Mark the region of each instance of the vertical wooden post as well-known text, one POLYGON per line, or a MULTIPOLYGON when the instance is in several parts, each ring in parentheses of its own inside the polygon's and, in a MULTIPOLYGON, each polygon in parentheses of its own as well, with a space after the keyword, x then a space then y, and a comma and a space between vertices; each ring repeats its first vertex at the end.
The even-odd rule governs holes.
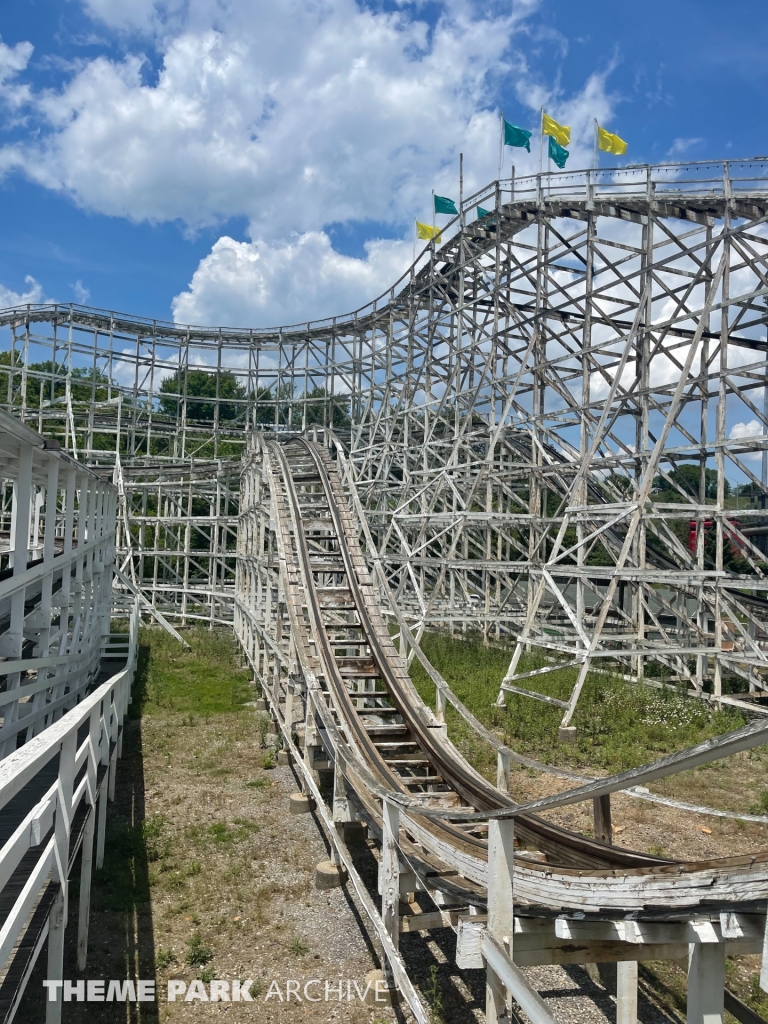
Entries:
POLYGON ((384 925, 395 947, 399 946, 399 899, 400 891, 398 839, 399 833, 399 808, 386 799, 383 801, 382 860, 381 874, 382 882, 382 917, 384 925))
MULTIPOLYGON (((103 868, 106 823, 108 784, 107 778, 103 778, 99 794, 98 807, 96 870, 103 868)), ((100 740, 101 764, 106 765, 109 772, 109 735, 104 714, 100 711, 100 719, 99 724, 100 740)), ((104 701, 101 706, 103 710, 104 701)))
POLYGON ((510 777, 510 756, 508 751, 497 750, 497 778, 496 785, 498 789, 505 793, 509 793, 510 777))
POLYGON ((436 690, 436 705, 435 716, 438 722, 444 725, 446 720, 445 716, 446 706, 446 698, 444 693, 441 688, 437 687, 436 690))
POLYGON ((117 692, 114 692, 113 699, 110 708, 110 716, 108 733, 110 742, 115 742, 114 750, 109 760, 108 779, 108 801, 115 802, 116 769, 118 750, 117 744, 119 739, 120 717, 121 717, 119 708, 117 692))
POLYGON ((93 796, 88 813, 81 849, 81 876, 79 905, 77 954, 79 971, 85 971, 87 956, 93 853, 93 846, 96 818, 96 789, 99 752, 100 728, 100 712, 97 706, 91 713, 89 723, 89 744, 87 765, 88 787, 88 794, 93 796))
MULTIPOLYGON (((304 748, 304 763, 308 772, 314 771, 315 756, 318 744, 318 736, 312 695, 308 688, 306 698, 305 721, 304 748)), ((301 786, 304 793, 309 792, 302 773, 301 778, 301 786)))
POLYGON ((725 942, 718 943, 690 943, 689 948, 689 958, 687 1004, 687 1024, 722 1024, 724 1011, 725 964, 725 942))
MULTIPOLYGON (((514 845, 514 818, 489 820, 488 845, 488 932, 505 949, 511 959, 513 955, 514 910, 513 901, 514 845)), ((507 1017, 508 1002, 502 983, 491 968, 486 967, 486 1024, 496 1024, 507 1017)))
POLYGON ((594 838, 608 844, 612 844, 612 832, 611 809, 610 794, 605 795, 593 799, 594 838))
POLYGON ((333 815, 333 821, 337 824, 343 824, 354 820, 350 805, 347 784, 340 766, 340 762, 338 754, 334 761, 333 815))
MULTIPOLYGON (((59 890, 49 915, 47 978, 51 980, 63 979, 64 938, 67 921, 68 895, 68 866, 77 734, 73 729, 62 741, 59 763, 57 798, 54 833, 55 853, 53 876, 59 884, 59 890)), ((62 998, 60 988, 55 1002, 46 1001, 46 1024, 61 1024, 62 998)))
POLYGON ((637 1024, 638 980, 638 965, 636 961, 617 962, 617 1024, 637 1024))

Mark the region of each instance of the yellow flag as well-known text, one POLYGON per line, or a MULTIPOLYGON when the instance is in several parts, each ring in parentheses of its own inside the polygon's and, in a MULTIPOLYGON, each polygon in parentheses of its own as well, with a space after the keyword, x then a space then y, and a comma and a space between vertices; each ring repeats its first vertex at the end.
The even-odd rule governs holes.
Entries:
POLYGON ((552 136, 560 146, 567 146, 570 141, 570 126, 565 126, 560 124, 543 112, 542 113, 542 134, 552 136))
POLYGON ((440 240, 440 229, 436 228, 418 221, 416 221, 417 234, 417 238, 427 240, 435 239, 439 244, 440 240))
POLYGON ((627 142, 620 138, 618 135, 610 133, 598 125, 597 127, 598 137, 598 146, 600 150, 611 153, 615 155, 624 155, 627 150, 627 142))

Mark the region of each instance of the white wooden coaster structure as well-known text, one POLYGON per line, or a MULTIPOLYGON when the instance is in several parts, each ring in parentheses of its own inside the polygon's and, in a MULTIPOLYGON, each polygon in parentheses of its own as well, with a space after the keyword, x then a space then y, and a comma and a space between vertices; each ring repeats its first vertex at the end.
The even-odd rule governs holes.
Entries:
POLYGON ((768 161, 763 159, 561 172, 495 182, 462 202, 460 214, 388 292, 351 314, 271 330, 189 327, 70 305, 31 305, 1 314, 10 360, 0 368, 0 394, 8 411, 58 441, 77 460, 113 469, 119 492, 118 539, 120 569, 162 615, 184 622, 233 622, 238 466, 249 431, 301 432, 315 425, 333 428, 349 459, 346 493, 358 495, 390 585, 417 638, 427 626, 513 639, 518 645, 498 692, 539 697, 520 659, 527 651, 546 661, 538 672, 571 665, 574 688, 561 710, 566 738, 587 673, 618 669, 631 680, 648 679, 647 663, 706 700, 746 703, 760 711, 766 686, 768 413, 765 399, 768 161), (727 492, 738 477, 752 486, 737 509, 727 492), (726 692, 742 679, 747 698, 726 692))
MULTIPOLYGON (((516 806, 506 792, 504 766, 515 753, 499 749, 499 786, 493 787, 466 763, 447 737, 444 724, 420 700, 410 684, 405 660, 392 643, 379 607, 381 588, 375 588, 358 543, 357 528, 332 457, 320 444, 297 437, 280 443, 255 433, 244 469, 238 549, 236 630, 297 769, 304 792, 310 794, 335 854, 372 921, 390 977, 420 1022, 429 1018, 398 948, 400 933, 451 927, 457 932, 456 965, 487 970, 486 1019, 507 1020, 511 1000, 539 1024, 554 1018, 521 969, 544 964, 618 963, 617 1015, 622 1024, 636 1021, 638 962, 690 957, 689 1022, 723 1020, 725 956, 763 952, 768 894, 768 854, 684 865, 611 846, 544 823, 537 812, 587 800, 605 808, 611 793, 646 786, 656 780, 766 743, 768 722, 758 719, 733 733, 612 778, 592 780, 560 794, 516 806), (379 851, 380 906, 371 901, 345 838, 347 824, 363 819, 379 851), (316 768, 333 765, 333 791, 323 794, 316 768)), ((443 702, 462 707, 442 679, 443 702)))
MULTIPOLYGON (((165 623, 233 626, 332 840, 335 867, 345 870, 371 915, 392 977, 420 1021, 425 1013, 398 951, 398 934, 431 921, 457 928, 460 957, 487 965, 490 1014, 504 1020, 509 994, 536 1019, 546 1019, 520 968, 545 962, 619 962, 621 1021, 633 1019, 638 960, 679 956, 686 946, 700 1001, 688 1007, 692 1022, 722 1014, 719 966, 725 953, 753 948, 765 931, 765 862, 679 866, 563 832, 511 804, 509 766, 516 758, 463 707, 420 650, 423 631, 436 628, 514 642, 505 678, 494 681, 501 707, 511 694, 545 702, 562 712, 560 738, 572 739, 579 696, 590 672, 659 686, 658 673, 698 698, 765 717, 768 688, 768 158, 749 160, 560 172, 495 182, 461 202, 459 215, 386 293, 352 314, 274 329, 195 328, 71 305, 32 305, 0 313, 1 401, 6 413, 59 444, 64 476, 14 485, 27 433, 14 438, 0 506, 0 542, 20 530, 14 508, 30 507, 29 553, 35 553, 46 488, 58 487, 61 516, 81 514, 66 488, 103 488, 105 512, 84 512, 82 538, 64 525, 72 550, 44 549, 43 566, 69 556, 75 568, 67 602, 81 633, 95 598, 99 559, 81 558, 95 530, 87 516, 116 515, 117 577, 126 601, 165 623), (356 818, 366 821, 381 850, 384 905, 377 910, 365 892, 345 840, 356 818), (497 786, 475 774, 449 742, 445 721, 449 703, 497 754, 497 786), (424 665, 437 690, 434 712, 420 704, 407 672, 413 657, 424 665), (564 667, 573 675, 568 699, 538 693, 536 683, 564 667), (512 888, 509 898, 482 919, 489 894, 512 888), (736 477, 750 483, 738 508, 728 492, 736 477), (326 805, 318 781, 333 771, 335 797, 326 805), (417 895, 403 915, 396 894, 417 895)), ((54 617, 46 612, 47 568, 42 573, 39 609, 13 598, 2 643, 19 659, 28 641, 56 643, 54 617)), ((54 721, 57 712, 22 706, 26 692, 7 705, 6 747, 23 709, 31 732, 54 721)), ((598 834, 610 837, 610 792, 590 792, 598 834)), ((654 766, 616 784, 639 798, 658 768, 654 766)), ((758 726, 737 742, 760 743, 758 726)), ((70 671, 51 661, 41 672, 70 671)))
POLYGON ((0 535, 0 662, 2 723, 0 743, 0 1021, 13 1021, 33 970, 47 942, 47 980, 57 984, 57 998, 46 1003, 46 1024, 61 1021, 65 927, 70 914, 69 883, 76 859, 80 853, 80 890, 77 914, 78 969, 86 968, 92 869, 104 866, 107 801, 114 800, 117 762, 122 750, 122 733, 136 662, 140 608, 139 598, 113 600, 112 585, 118 493, 107 474, 95 472, 16 419, 0 411, 0 486, 5 497, 0 535), (113 607, 129 619, 127 632, 111 634, 113 607))

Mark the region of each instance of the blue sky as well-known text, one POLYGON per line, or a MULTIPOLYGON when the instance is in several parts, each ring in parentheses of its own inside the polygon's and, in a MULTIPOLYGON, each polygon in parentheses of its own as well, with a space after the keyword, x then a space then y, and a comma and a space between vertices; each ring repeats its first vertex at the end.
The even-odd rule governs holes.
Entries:
POLYGON ((630 162, 753 156, 767 153, 765 99, 768 74, 768 13, 758 0, 651 0, 641 5, 553 0, 474 4, 470 2, 354 4, 353 0, 287 0, 279 5, 251 0, 67 0, 0 4, 0 175, 0 299, 87 301, 97 306, 187 322, 265 325, 342 312, 382 292, 410 261, 412 217, 429 218, 430 189, 455 194, 458 152, 463 150, 469 188, 495 177, 498 109, 521 126, 535 127, 539 105, 575 127, 570 166, 584 165, 590 157, 592 115, 628 140, 630 162))

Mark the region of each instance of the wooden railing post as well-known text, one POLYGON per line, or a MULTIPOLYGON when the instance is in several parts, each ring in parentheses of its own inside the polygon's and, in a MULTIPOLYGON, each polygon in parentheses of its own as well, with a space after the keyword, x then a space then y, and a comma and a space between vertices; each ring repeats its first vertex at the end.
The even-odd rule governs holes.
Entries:
POLYGON ((381 867, 382 917, 384 925, 395 948, 399 947, 399 918, 400 872, 398 843, 400 810, 396 805, 385 799, 382 808, 382 862, 381 867))
MULTIPOLYGON (((54 849, 55 853, 52 876, 60 886, 49 916, 47 977, 50 981, 63 979, 64 938, 67 921, 69 852, 74 782, 77 733, 73 729, 63 738, 60 751, 54 833, 54 849)), ((46 1001, 46 1024, 60 1024, 62 1011, 61 988, 55 1002, 46 1001)))
MULTIPOLYGON (((513 901, 514 850, 514 818, 489 820, 488 846, 488 932, 505 950, 511 960, 513 955, 514 910, 513 901)), ((507 1018, 508 1000, 502 983, 490 966, 486 965, 486 1024, 497 1024, 507 1018)))
POLYGON ((724 1011, 725 966, 725 942, 714 943, 697 942, 689 944, 689 958, 687 1004, 687 1024, 722 1024, 724 1011))
MULTIPOLYGON (((105 842, 108 784, 107 778, 103 778, 99 795, 97 825, 97 842, 96 865, 97 871, 103 867, 105 842)), ((99 726, 100 740, 100 763, 105 766, 109 773, 109 733, 106 718, 109 699, 109 694, 103 698, 101 705, 99 726)))
POLYGON ((96 706, 91 712, 89 722, 87 769, 88 787, 86 797, 90 804, 86 820, 81 849, 81 874, 79 904, 77 958, 79 972, 85 971, 87 955, 94 838, 96 818, 96 793, 100 732, 100 710, 96 706))

